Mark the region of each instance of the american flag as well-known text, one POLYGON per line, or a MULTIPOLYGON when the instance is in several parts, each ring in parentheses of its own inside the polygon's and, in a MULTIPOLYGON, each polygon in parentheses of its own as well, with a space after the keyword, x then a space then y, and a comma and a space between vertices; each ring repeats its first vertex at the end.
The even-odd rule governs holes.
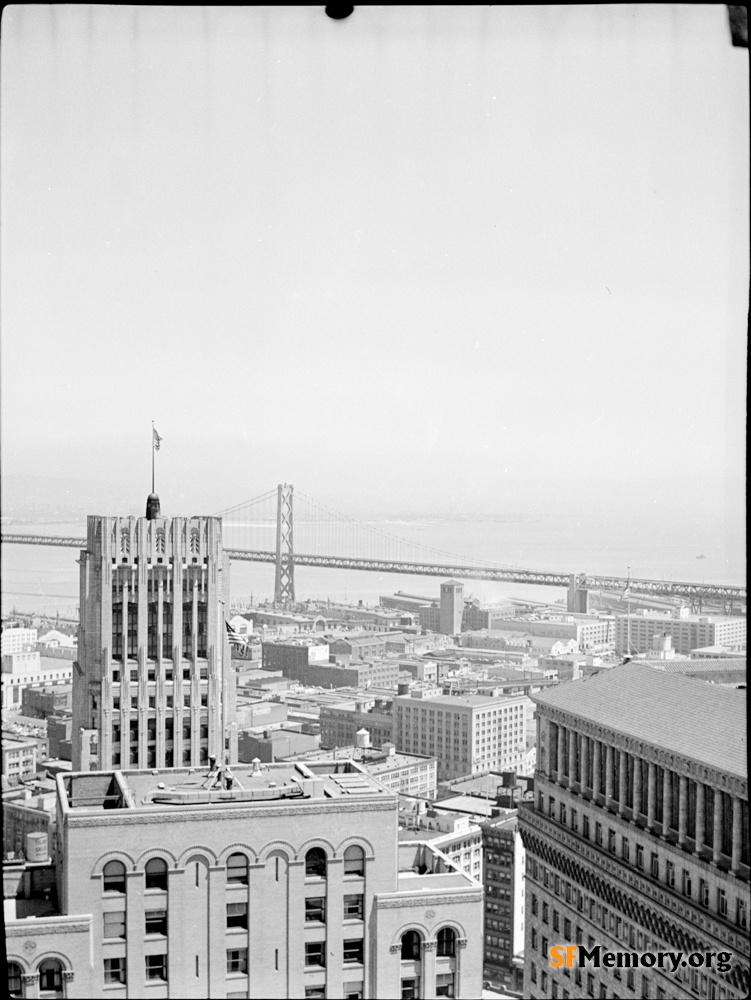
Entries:
POLYGON ((160 450, 160 445, 162 439, 155 428, 153 428, 153 444, 154 450, 160 450))
POLYGON ((243 648, 247 646, 248 642, 247 638, 241 635, 225 620, 225 623, 229 640, 231 644, 237 645, 243 648))

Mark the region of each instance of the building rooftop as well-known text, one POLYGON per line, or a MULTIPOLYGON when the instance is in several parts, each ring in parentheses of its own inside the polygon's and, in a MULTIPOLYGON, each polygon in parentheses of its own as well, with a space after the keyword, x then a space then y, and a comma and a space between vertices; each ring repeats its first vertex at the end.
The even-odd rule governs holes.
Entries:
POLYGON ((738 657, 679 659, 675 658, 663 660, 659 659, 655 660, 651 659, 632 661, 637 663, 641 666, 647 666, 668 673, 688 674, 693 673, 724 673, 732 671, 738 671, 745 672, 747 667, 747 660, 745 656, 738 657))
POLYGON ((535 703, 560 709, 584 720, 591 721, 620 733, 743 778, 747 777, 746 703, 744 693, 734 689, 699 683, 687 677, 659 670, 632 661, 580 680, 561 684, 544 692, 530 696, 535 703))
MULTIPOLYGON (((402 703, 409 699, 418 705, 425 705, 429 704, 450 707, 479 708, 497 706, 500 698, 484 695, 463 695, 459 696, 445 695, 437 695, 432 697, 418 698, 411 699, 409 695, 405 695, 394 700, 402 703)), ((504 700, 512 700, 522 696, 516 695, 504 696, 504 700)))
POLYGON ((336 751, 323 749, 310 751, 294 756, 297 762, 354 760, 366 767, 369 773, 374 774, 384 773, 399 768, 412 765, 426 764, 438 760, 433 756, 413 754, 396 751, 390 755, 386 750, 372 747, 362 748, 354 746, 336 747, 336 751))
POLYGON ((238 765, 221 769, 197 768, 96 772, 59 775, 57 779, 64 810, 69 813, 98 813, 105 809, 170 810, 184 807, 225 809, 230 806, 281 805, 291 802, 304 804, 306 800, 353 799, 366 796, 397 800, 394 793, 389 791, 355 762, 327 760, 323 762, 238 765))

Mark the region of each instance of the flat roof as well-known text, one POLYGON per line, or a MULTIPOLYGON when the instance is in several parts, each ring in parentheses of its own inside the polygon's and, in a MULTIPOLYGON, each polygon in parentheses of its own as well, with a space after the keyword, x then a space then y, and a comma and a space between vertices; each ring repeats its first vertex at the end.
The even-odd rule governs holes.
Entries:
POLYGON ((472 708, 490 707, 497 704, 501 701, 515 700, 523 696, 521 695, 488 696, 484 695, 438 695, 426 698, 413 698, 408 695, 394 698, 395 702, 404 703, 409 702, 416 705, 433 705, 472 708))
POLYGON ((743 778, 747 779, 746 692, 701 682, 679 674, 658 670, 634 660, 599 672, 581 680, 566 682, 531 697, 536 704, 560 709, 578 718, 596 723, 615 732, 637 738, 646 743, 743 778))
POLYGON ((334 799, 353 801, 362 797, 396 800, 396 793, 390 791, 352 760, 328 760, 306 764, 293 761, 254 766, 241 764, 210 773, 208 767, 196 768, 85 772, 58 776, 58 786, 65 790, 64 808, 74 814, 99 812, 106 808, 114 814, 117 809, 178 811, 182 808, 226 808, 232 806, 303 804, 307 801, 321 802, 334 799), (226 780, 231 775, 231 788, 226 780))

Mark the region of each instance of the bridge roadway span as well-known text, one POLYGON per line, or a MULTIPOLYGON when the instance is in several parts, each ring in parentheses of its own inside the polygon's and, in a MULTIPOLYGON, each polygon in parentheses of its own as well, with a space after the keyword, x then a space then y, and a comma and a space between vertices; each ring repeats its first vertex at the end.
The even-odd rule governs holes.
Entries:
MULTIPOLYGON (((294 552, 293 561, 295 566, 311 566, 410 575, 464 578, 568 588, 571 577, 568 573, 495 567, 478 567, 393 560, 301 554, 294 552)), ((746 601, 746 588, 727 585, 627 578, 619 575, 602 575, 576 574, 577 586, 584 589, 623 592, 629 585, 632 592, 656 596, 685 598, 690 600, 714 598, 742 601, 746 601)), ((84 549, 87 541, 82 538, 2 533, 2 542, 7 543, 45 545, 84 549)), ((262 550, 226 549, 227 556, 235 560, 276 563, 276 552, 262 550)))

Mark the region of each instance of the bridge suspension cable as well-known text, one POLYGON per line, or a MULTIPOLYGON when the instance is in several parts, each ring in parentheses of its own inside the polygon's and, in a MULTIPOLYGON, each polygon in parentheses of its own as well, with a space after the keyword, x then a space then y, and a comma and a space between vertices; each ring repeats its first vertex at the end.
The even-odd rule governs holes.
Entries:
POLYGON ((217 512, 214 516, 225 518, 232 514, 261 503, 277 496, 277 489, 275 488, 250 500, 247 500, 217 512))

